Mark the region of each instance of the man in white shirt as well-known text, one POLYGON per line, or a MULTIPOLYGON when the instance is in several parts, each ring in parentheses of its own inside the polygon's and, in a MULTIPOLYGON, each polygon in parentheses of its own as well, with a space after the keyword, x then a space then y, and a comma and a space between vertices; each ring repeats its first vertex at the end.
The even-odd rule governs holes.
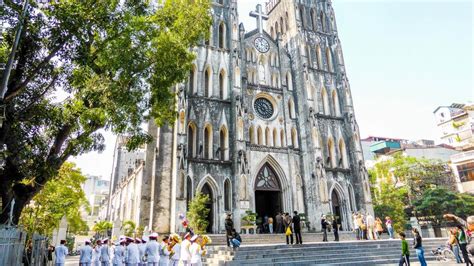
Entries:
POLYGON ((146 245, 145 249, 145 253, 147 256, 147 261, 149 266, 157 266, 159 265, 160 257, 160 245, 157 241, 158 235, 157 233, 152 233, 149 237, 149 241, 146 245))
POLYGON ((108 238, 106 238, 102 241, 103 245, 101 246, 100 253, 100 259, 102 266, 109 266, 110 262, 109 247, 108 242, 108 238))
POLYGON ((97 240, 96 243, 96 245, 93 250, 93 265, 96 266, 101 266, 100 258, 101 254, 101 240, 97 240))
POLYGON ((129 238, 127 238, 127 243, 128 243, 126 251, 126 265, 129 266, 137 266, 140 262, 141 259, 139 255, 139 250, 137 245, 134 240, 135 239, 129 238))
POLYGON ((191 243, 190 241, 191 237, 190 233, 186 233, 184 237, 184 239, 181 244, 180 257, 183 262, 183 265, 185 266, 189 266, 190 264, 191 257, 190 250, 191 243))
POLYGON ((86 240, 85 243, 84 247, 81 248, 80 253, 79 265, 82 266, 90 266, 92 262, 92 253, 93 251, 91 246, 91 242, 88 240, 86 240))
POLYGON ((372 215, 369 213, 366 217, 366 223, 367 231, 369 239, 373 240, 377 239, 374 236, 374 225, 375 221, 372 215))
POLYGON ((147 261, 143 261, 144 256, 145 258, 146 244, 147 242, 145 238, 143 236, 141 240, 142 241, 138 245, 140 257, 140 261, 139 265, 144 266, 148 265, 147 264, 147 261))
POLYGON ((114 251, 114 255, 112 261, 112 265, 115 266, 122 266, 123 264, 125 248, 124 247, 125 243, 125 239, 121 239, 116 245, 114 251))
POLYGON ((189 249, 191 256, 190 265, 193 266, 201 266, 202 264, 202 259, 201 259, 203 252, 203 250, 200 245, 198 239, 200 239, 201 238, 197 236, 199 235, 194 235, 190 240, 191 244, 192 243, 189 249))
POLYGON ((169 258, 170 252, 168 249, 168 245, 169 237, 167 236, 165 236, 162 241, 160 245, 160 259, 159 266, 168 266, 169 262, 169 258))
POLYGON ((68 254, 68 250, 66 246, 65 247, 66 241, 67 240, 61 240, 60 243, 60 245, 55 248, 55 253, 56 257, 55 264, 57 266, 64 266, 65 264, 66 257, 68 254))

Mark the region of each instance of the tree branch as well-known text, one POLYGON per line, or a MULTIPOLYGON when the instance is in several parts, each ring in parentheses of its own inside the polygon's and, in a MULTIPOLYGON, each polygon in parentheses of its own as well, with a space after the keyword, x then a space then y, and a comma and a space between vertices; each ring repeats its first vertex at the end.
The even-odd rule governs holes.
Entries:
POLYGON ((46 87, 43 92, 32 100, 26 107, 22 109, 18 112, 17 113, 21 114, 25 113, 28 109, 32 107, 34 103, 36 103, 39 99, 43 98, 45 94, 49 91, 52 86, 54 85, 58 78, 58 75, 55 75, 51 81, 46 87))

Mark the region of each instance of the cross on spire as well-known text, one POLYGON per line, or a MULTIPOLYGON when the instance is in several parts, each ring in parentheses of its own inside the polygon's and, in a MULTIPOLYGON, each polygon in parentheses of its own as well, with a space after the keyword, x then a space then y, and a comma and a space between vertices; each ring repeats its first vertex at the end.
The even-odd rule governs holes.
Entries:
POLYGON ((258 4, 256 7, 256 11, 251 11, 249 15, 252 17, 255 17, 257 20, 257 28, 260 34, 264 33, 263 32, 263 20, 268 20, 268 16, 263 12, 261 4, 258 4))

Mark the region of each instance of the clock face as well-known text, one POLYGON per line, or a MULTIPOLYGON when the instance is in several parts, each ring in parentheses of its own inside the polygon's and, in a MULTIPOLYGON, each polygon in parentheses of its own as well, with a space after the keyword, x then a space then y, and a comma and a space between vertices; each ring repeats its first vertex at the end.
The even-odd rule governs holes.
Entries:
POLYGON ((264 53, 268 52, 270 48, 270 46, 266 39, 265 39, 261 37, 257 37, 254 41, 254 44, 256 48, 259 52, 264 53))
POLYGON ((254 104, 254 108, 256 112, 259 117, 265 119, 269 119, 273 116, 274 112, 274 108, 273 105, 268 99, 264 98, 259 98, 255 100, 254 104))

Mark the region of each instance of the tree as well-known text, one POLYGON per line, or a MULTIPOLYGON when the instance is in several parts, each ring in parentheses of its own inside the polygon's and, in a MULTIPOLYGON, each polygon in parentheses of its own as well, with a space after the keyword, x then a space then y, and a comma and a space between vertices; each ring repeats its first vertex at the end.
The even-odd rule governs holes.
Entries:
POLYGON ((193 232, 199 234, 207 232, 206 231, 207 226, 208 228, 209 222, 207 219, 210 210, 206 207, 210 200, 208 194, 202 194, 198 192, 195 196, 189 203, 189 209, 187 215, 189 222, 190 227, 195 231, 193 232))
POLYGON ((129 220, 128 221, 124 221, 122 224, 122 228, 124 232, 125 236, 134 237, 136 226, 136 225, 133 221, 129 220))
MULTIPOLYGON (((99 130, 110 130, 116 133, 130 136, 127 144, 129 149, 135 148, 150 140, 150 136, 140 126, 152 118, 160 126, 175 119, 175 92, 172 88, 178 82, 183 81, 191 68, 191 63, 195 56, 190 48, 209 35, 211 20, 209 13, 209 1, 174 0, 166 1, 157 8, 150 5, 153 1, 79 0, 65 1, 51 1, 46 5, 37 5, 33 0, 26 15, 20 42, 5 96, 1 103, 6 107, 6 118, 0 131, 0 145, 5 144, 7 149, 4 169, 0 171, 1 203, 0 224, 8 221, 8 205, 15 199, 13 222, 17 223, 23 208, 58 172, 61 166, 68 158, 92 151, 104 150, 104 138, 99 130)), ((22 2, 6 0, 2 9, 2 18, 9 27, 4 33, 5 45, 0 48, 0 58, 5 59, 11 49, 14 38, 15 28, 19 23, 22 2)))
POLYGON ((51 236, 54 229, 58 228, 62 217, 66 215, 70 233, 88 231, 87 225, 80 215, 82 209, 88 209, 88 203, 81 185, 86 179, 73 163, 67 162, 60 169, 58 175, 54 178, 48 181, 41 192, 35 195, 31 204, 27 206, 21 216, 20 223, 30 235, 34 232, 44 235, 51 236))
POLYGON ((107 221, 99 221, 94 225, 93 230, 96 234, 102 237, 106 236, 108 231, 112 229, 113 228, 113 224, 111 222, 107 221))
POLYGON ((425 191, 421 197, 414 202, 415 209, 420 220, 430 221, 434 225, 440 225, 444 222, 443 215, 449 213, 453 214, 460 217, 467 218, 467 216, 472 215, 472 210, 474 210, 474 196, 467 194, 454 192, 444 188, 433 188, 425 191))

